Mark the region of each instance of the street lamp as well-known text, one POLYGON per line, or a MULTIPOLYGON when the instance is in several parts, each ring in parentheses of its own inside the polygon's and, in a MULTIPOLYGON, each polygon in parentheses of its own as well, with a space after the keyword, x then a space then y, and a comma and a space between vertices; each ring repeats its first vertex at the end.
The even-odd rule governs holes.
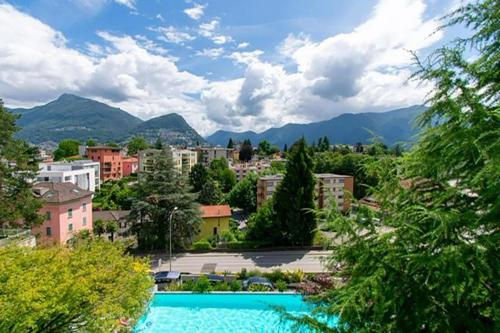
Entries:
POLYGON ((171 213, 170 212, 169 223, 169 270, 171 273, 172 269, 172 219, 173 215, 178 208, 179 207, 174 207, 171 213))

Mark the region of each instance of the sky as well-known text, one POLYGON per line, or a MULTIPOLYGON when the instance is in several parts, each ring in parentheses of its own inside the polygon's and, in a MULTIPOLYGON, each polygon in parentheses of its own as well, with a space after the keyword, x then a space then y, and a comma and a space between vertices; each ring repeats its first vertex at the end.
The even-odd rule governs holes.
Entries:
POLYGON ((0 0, 0 96, 9 107, 28 107, 45 103, 66 92, 95 99, 120 108, 144 120, 174 112, 181 114, 201 135, 208 135, 220 129, 239 131, 252 130, 257 132, 289 123, 305 123, 328 119, 343 113, 376 112, 423 103, 431 84, 408 79, 414 70, 411 51, 422 57, 457 36, 458 30, 436 30, 441 23, 440 18, 458 5, 460 0, 254 0, 250 1, 218 0, 195 1, 191 0, 0 0))

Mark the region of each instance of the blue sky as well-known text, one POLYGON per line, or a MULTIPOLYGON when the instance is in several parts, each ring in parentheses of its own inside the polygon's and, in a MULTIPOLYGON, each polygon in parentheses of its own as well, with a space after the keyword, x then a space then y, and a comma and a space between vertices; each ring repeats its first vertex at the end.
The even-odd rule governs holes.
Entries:
POLYGON ((172 112, 181 113, 201 134, 208 134, 218 129, 258 131, 290 122, 307 122, 327 119, 344 112, 380 111, 421 103, 430 86, 406 81, 412 70, 409 49, 423 56, 436 47, 456 36, 457 31, 432 33, 439 24, 437 19, 458 4, 457 0, 362 0, 356 1, 334 0, 258 0, 246 1, 224 0, 201 1, 167 0, 58 0, 0 1, 0 20, 7 23, 0 26, 0 95, 10 106, 29 106, 43 103, 67 92, 97 99, 123 109, 144 119, 172 112))

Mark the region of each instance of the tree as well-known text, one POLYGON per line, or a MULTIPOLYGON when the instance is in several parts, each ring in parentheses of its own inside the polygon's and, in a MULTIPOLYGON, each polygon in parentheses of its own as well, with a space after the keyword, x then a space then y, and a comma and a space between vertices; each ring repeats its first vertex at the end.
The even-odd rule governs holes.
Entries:
POLYGON ((246 239, 252 241, 268 243, 275 245, 279 245, 283 244, 283 239, 284 235, 280 221, 276 217, 276 213, 274 209, 275 203, 274 199, 270 198, 258 209, 256 213, 251 214, 247 223, 247 230, 246 239))
POLYGON ((140 318, 146 309, 151 294, 150 289, 154 284, 149 274, 149 263, 144 259, 138 259, 126 254, 123 246, 98 239, 77 241, 73 248, 57 246, 46 248, 12 247, 0 248, 0 291, 0 332, 116 332, 122 329, 119 321, 122 317, 129 319, 132 326, 140 318))
POLYGON ((334 242, 331 263, 337 267, 337 276, 343 278, 345 283, 329 290, 319 300, 318 314, 340 314, 337 329, 329 328, 310 317, 301 319, 297 322, 321 331, 378 332, 493 332, 500 330, 499 316, 500 300, 498 296, 500 267, 498 227, 500 207, 498 196, 500 192, 500 123, 498 90, 500 48, 498 48, 498 1, 486 0, 462 7, 448 16, 445 27, 461 23, 472 29, 470 37, 458 39, 433 52, 425 62, 416 61, 419 68, 414 77, 432 82, 433 89, 426 104, 430 106, 418 120, 422 130, 417 142, 396 166, 386 163, 390 157, 381 158, 375 169, 381 176, 382 181, 375 194, 379 200, 385 217, 381 222, 388 232, 379 235, 377 225, 368 221, 363 226, 346 217, 338 217, 337 222, 338 238, 344 242, 334 242), (469 56, 471 48, 477 52, 474 57, 469 56))
POLYGON ((229 138, 229 140, 227 146, 228 149, 232 149, 234 148, 234 144, 232 138, 229 138))
POLYGON ((60 160, 66 157, 75 156, 73 155, 78 155, 80 142, 76 140, 66 139, 68 140, 63 140, 59 142, 58 148, 54 151, 54 160, 60 160))
POLYGON ((120 148, 120 145, 117 143, 113 141, 108 141, 106 144, 107 146, 116 148, 120 148))
POLYGON ((285 143, 283 148, 283 152, 286 153, 288 152, 288 147, 286 143, 285 143))
POLYGON ((316 222, 312 209, 314 209, 314 194, 315 182, 313 172, 313 161, 304 138, 302 138, 293 145, 289 153, 285 177, 278 186, 274 198, 274 208, 278 225, 280 225, 284 236, 282 241, 289 245, 298 245, 303 246, 312 244, 316 222))
POLYGON ((105 221, 101 219, 98 219, 93 222, 93 233, 100 237, 100 236, 106 232, 106 221, 105 221))
POLYGON ((363 144, 361 142, 357 142, 355 146, 354 151, 357 153, 363 153, 364 147, 363 149, 363 144))
POLYGON ((205 205, 214 205, 219 204, 222 198, 222 193, 220 188, 219 183, 209 178, 204 184, 199 194, 198 198, 198 202, 205 205))
POLYGON ((236 177, 235 172, 229 169, 227 160, 224 158, 217 158, 212 161, 210 165, 209 174, 211 178, 219 183, 222 191, 227 194, 233 187, 236 183, 236 177))
POLYGON ((130 139, 127 146, 128 148, 128 155, 130 156, 135 155, 137 154, 139 150, 143 150, 148 148, 150 146, 149 145, 143 137, 139 136, 134 136, 134 137, 130 139))
POLYGON ((86 143, 86 146, 89 147, 93 147, 97 145, 97 142, 96 141, 92 139, 88 139, 86 143))
POLYGON ((258 175, 252 172, 234 186, 232 190, 228 193, 227 197, 227 201, 231 207, 236 207, 240 208, 244 210, 248 213, 252 213, 256 211, 256 201, 257 183, 258 175))
POLYGON ((118 222, 114 220, 108 220, 110 221, 106 221, 106 232, 110 234, 111 236, 111 241, 114 242, 115 238, 115 233, 118 232, 119 228, 118 222))
POLYGON ((132 224, 131 231, 136 234, 139 247, 143 249, 165 249, 169 240, 169 222, 172 211, 176 207, 178 208, 172 216, 172 246, 179 248, 184 248, 191 244, 193 236, 198 232, 198 228, 201 223, 199 205, 195 202, 196 194, 190 193, 190 188, 186 179, 175 171, 170 152, 159 154, 153 158, 153 170, 139 178, 137 186, 137 198, 133 204, 129 217, 132 224))
POLYGON ((327 136, 322 137, 324 138, 320 138, 320 140, 318 144, 318 151, 323 152, 328 151, 330 148, 330 144, 329 140, 327 136))
POLYGON ((247 139, 243 141, 243 143, 240 148, 239 157, 240 161, 247 162, 251 160, 253 155, 253 148, 250 140, 248 139, 247 139))
POLYGON ((158 137, 155 143, 154 148, 160 150, 162 150, 164 147, 161 137, 158 137))
POLYGON ((207 170, 202 164, 196 163, 192 168, 189 175, 189 180, 190 184, 192 187, 194 192, 198 192, 202 189, 204 184, 209 180, 209 175, 207 170))
POLYGON ((24 141, 14 139, 14 135, 18 128, 15 124, 17 117, 4 109, 0 99, 0 227, 17 227, 19 221, 23 220, 26 227, 42 223, 43 219, 37 212, 41 206, 41 202, 33 196, 31 188, 31 183, 38 171, 38 167, 33 149, 27 145, 24 141))

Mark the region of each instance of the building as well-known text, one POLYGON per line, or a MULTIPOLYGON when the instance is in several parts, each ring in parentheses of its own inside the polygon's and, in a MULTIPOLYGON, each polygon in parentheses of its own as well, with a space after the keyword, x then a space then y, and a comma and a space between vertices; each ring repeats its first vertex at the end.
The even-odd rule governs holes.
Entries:
POLYGON ((192 168, 197 162, 197 152, 185 149, 172 149, 172 157, 175 168, 182 174, 188 176, 192 168))
POLYGON ((353 193, 354 178, 352 176, 333 174, 316 174, 316 186, 318 205, 319 208, 323 208, 328 205, 330 200, 333 199, 336 203, 339 209, 344 211, 350 208, 351 204, 350 197, 345 193, 347 192, 351 194, 353 193))
POLYGON ((198 162, 206 167, 210 166, 211 162, 215 159, 220 158, 224 158, 229 161, 233 161, 235 156, 239 156, 234 149, 227 148, 213 147, 209 148, 205 147, 199 147, 195 148, 196 153, 197 151, 198 162))
POLYGON ((258 173, 267 169, 271 167, 270 163, 259 161, 260 162, 250 163, 243 163, 233 164, 229 166, 230 169, 234 171, 236 175, 237 181, 241 181, 244 178, 250 173, 253 172, 258 173))
MULTIPOLYGON (((350 208, 351 202, 345 192, 353 193, 354 178, 351 176, 332 174, 316 174, 316 191, 315 195, 317 200, 317 204, 319 208, 323 208, 328 205, 330 198, 334 199, 340 210, 346 210, 350 208)), ((258 178, 257 185, 257 207, 259 207, 273 195, 277 187, 284 177, 281 173, 276 175, 264 176, 258 178)))
POLYGON ((117 147, 103 146, 97 146, 93 147, 87 147, 87 156, 92 160, 100 164, 100 177, 102 181, 111 180, 120 180, 123 176, 122 161, 123 157, 122 156, 121 149, 117 147))
POLYGON ((138 169, 138 158, 134 157, 127 157, 122 159, 122 173, 124 177, 137 173, 138 169))
POLYGON ((232 214, 231 209, 229 205, 204 205, 199 209, 201 209, 203 222, 201 224, 199 233, 195 236, 195 240, 206 239, 212 236, 221 236, 223 232, 230 231, 230 221, 232 214))
POLYGON ((64 162, 41 163, 39 172, 38 172, 36 180, 38 182, 52 182, 57 183, 70 182, 85 190, 94 192, 100 188, 100 163, 89 160, 76 160, 78 161, 64 162))
POLYGON ((117 230, 116 236, 123 238, 130 236, 130 228, 131 224, 128 218, 130 211, 128 210, 106 210, 102 211, 93 211, 93 220, 94 222, 98 220, 107 221, 116 221, 119 227, 118 232, 117 230))
MULTIPOLYGON (((184 175, 188 175, 193 167, 198 161, 197 152, 185 149, 171 149, 170 151, 174 167, 178 172, 184 175)), ((139 163, 138 164, 138 170, 140 173, 152 171, 154 158, 163 152, 162 150, 154 149, 147 149, 139 151, 138 156, 139 163)), ((167 150, 163 150, 166 152, 167 150)))
POLYGON ((83 230, 91 231, 93 223, 92 218, 92 192, 84 190, 69 182, 60 183, 46 182, 33 185, 33 193, 43 201, 45 205, 38 211, 41 215, 45 216, 45 220, 42 225, 32 228, 32 232, 37 238, 37 242, 43 244, 64 244, 77 233, 83 230))

